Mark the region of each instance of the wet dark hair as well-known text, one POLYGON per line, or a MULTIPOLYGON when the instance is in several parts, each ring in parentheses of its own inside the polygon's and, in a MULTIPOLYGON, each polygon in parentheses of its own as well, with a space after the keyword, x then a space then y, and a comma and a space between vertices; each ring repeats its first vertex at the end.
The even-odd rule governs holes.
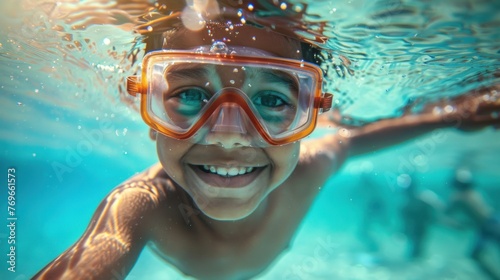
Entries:
POLYGON ((323 61, 320 49, 309 43, 301 42, 300 41, 301 50, 303 57, 304 61, 312 63, 320 66, 323 61))
MULTIPOLYGON (((322 56, 322 50, 310 43, 299 41, 301 51, 302 55, 304 61, 318 65, 320 65, 324 60, 322 56)), ((162 34, 152 34, 143 38, 143 42, 145 43, 146 47, 145 49, 146 53, 151 51, 158 50, 162 49, 164 40, 169 37, 171 33, 177 32, 177 28, 162 34)), ((297 40, 293 39, 289 38, 292 40, 297 40)))
MULTIPOLYGON (((320 46, 326 42, 326 38, 321 33, 308 29, 301 21, 308 5, 304 5, 302 12, 298 12, 292 9, 282 10, 280 6, 263 1, 252 2, 255 8, 254 16, 243 16, 247 19, 245 25, 250 25, 256 28, 269 28, 273 31, 284 36, 290 40, 298 43, 304 61, 321 66, 326 65, 323 70, 326 79, 328 77, 329 69, 333 69, 334 64, 330 65, 332 54, 320 46), (265 20, 261 22, 258 20, 265 19, 272 19, 273 17, 290 19, 279 21, 280 24, 274 25, 265 20), (307 38, 297 35, 296 30, 304 32, 308 34, 307 38)), ((165 40, 169 38, 173 33, 180 31, 183 27, 181 21, 181 15, 183 10, 186 6, 186 0, 160 0, 155 2, 155 8, 140 16, 135 30, 139 35, 136 39, 133 47, 129 53, 128 59, 134 64, 140 59, 139 56, 143 50, 147 53, 152 51, 164 49, 165 40)), ((234 10, 240 7, 244 3, 241 1, 227 0, 216 0, 223 11, 226 6, 234 10)), ((138 110, 134 99, 129 95, 124 87, 120 87, 120 96, 123 101, 138 110)), ((224 23, 224 15, 214 20, 214 22, 224 23)), ((341 68, 335 66, 334 70, 341 69, 341 68)))

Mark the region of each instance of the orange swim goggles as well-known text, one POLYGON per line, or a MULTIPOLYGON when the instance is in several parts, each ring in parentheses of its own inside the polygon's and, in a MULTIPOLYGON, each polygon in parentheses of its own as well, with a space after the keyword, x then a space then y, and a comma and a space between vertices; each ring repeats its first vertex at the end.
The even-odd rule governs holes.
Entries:
POLYGON ((243 47, 237 47, 214 52, 213 48, 203 47, 190 51, 157 51, 149 53, 143 59, 141 76, 130 76, 127 80, 127 92, 132 95, 141 94, 141 114, 145 122, 152 128, 169 137, 182 140, 189 139, 196 143, 203 143, 209 133, 236 133, 248 139, 250 144, 256 146, 280 145, 290 143, 305 137, 314 130, 318 114, 330 110, 333 95, 322 91, 323 74, 321 69, 313 64, 290 59, 272 57, 259 50, 243 47))

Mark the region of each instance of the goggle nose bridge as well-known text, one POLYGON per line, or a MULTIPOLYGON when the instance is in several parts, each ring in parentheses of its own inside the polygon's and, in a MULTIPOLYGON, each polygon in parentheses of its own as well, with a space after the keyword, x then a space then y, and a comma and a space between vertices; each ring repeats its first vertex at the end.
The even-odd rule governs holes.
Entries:
POLYGON ((241 111, 243 110, 238 103, 232 102, 225 102, 220 104, 216 110, 212 114, 212 118, 215 118, 215 120, 211 126, 210 132, 234 132, 242 134, 246 134, 247 132, 245 122, 242 115, 241 111))

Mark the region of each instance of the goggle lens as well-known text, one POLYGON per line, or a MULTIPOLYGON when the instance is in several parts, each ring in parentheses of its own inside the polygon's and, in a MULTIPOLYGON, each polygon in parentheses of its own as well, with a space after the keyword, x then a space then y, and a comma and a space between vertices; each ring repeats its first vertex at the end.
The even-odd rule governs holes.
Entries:
POLYGON ((148 58, 143 69, 143 85, 147 87, 145 109, 148 116, 144 118, 169 131, 167 135, 182 139, 188 138, 208 120, 221 104, 219 98, 239 105, 268 143, 289 142, 285 139, 293 139, 295 134, 312 131, 319 108, 316 103, 321 96, 321 87, 322 77, 319 68, 310 64, 298 64, 301 62, 275 58, 241 57, 224 57, 212 55, 193 54, 189 56, 166 52, 162 55, 154 55, 148 58))

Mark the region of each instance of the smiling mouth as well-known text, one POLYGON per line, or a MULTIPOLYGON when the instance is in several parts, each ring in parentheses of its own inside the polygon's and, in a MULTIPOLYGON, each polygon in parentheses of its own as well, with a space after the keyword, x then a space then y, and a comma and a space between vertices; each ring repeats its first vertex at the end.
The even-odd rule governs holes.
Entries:
POLYGON ((248 174, 253 172, 259 168, 257 167, 231 167, 229 168, 211 165, 201 165, 197 167, 199 168, 206 173, 216 174, 223 177, 231 177, 248 174))
POLYGON ((257 179, 263 170, 267 169, 267 165, 258 167, 254 166, 250 167, 226 167, 211 165, 190 165, 192 169, 199 178, 207 184, 215 187, 234 188, 238 188, 246 186, 257 179))

